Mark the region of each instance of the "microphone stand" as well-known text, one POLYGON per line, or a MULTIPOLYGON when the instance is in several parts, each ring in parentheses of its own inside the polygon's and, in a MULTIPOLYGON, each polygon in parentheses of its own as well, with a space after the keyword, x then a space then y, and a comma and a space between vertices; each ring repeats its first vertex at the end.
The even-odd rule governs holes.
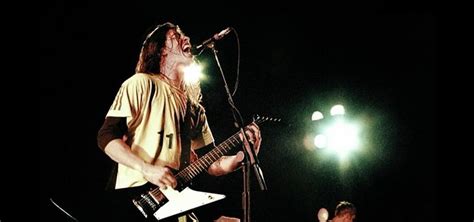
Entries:
POLYGON ((244 160, 242 164, 243 180, 242 205, 243 211, 243 222, 251 222, 250 205, 250 179, 249 181, 250 168, 251 164, 254 168, 254 171, 260 186, 260 190, 267 190, 267 186, 262 173, 257 156, 253 147, 248 146, 250 149, 245 148, 249 145, 248 139, 244 129, 243 121, 242 117, 233 100, 232 95, 230 91, 217 55, 214 42, 210 42, 206 46, 212 50, 219 69, 224 82, 225 89, 228 97, 228 102, 230 104, 236 127, 239 128, 242 135, 243 141, 243 148, 245 156, 244 160))

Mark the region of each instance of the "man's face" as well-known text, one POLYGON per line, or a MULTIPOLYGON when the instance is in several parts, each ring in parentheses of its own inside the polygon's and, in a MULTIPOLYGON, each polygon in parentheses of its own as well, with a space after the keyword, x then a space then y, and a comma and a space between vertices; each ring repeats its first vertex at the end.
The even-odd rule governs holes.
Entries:
POLYGON ((174 28, 176 29, 171 29, 167 32, 166 36, 166 40, 164 50, 167 56, 167 59, 179 63, 177 64, 189 65, 193 60, 193 56, 191 50, 191 46, 189 37, 184 34, 179 27, 174 28))
POLYGON ((357 215, 353 214, 348 213, 347 215, 346 213, 347 222, 353 222, 355 220, 356 216, 357 215))

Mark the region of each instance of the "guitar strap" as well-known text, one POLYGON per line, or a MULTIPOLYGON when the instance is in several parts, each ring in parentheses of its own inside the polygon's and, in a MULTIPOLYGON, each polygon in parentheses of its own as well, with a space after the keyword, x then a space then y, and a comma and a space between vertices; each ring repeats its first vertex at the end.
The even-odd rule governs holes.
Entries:
POLYGON ((192 105, 189 98, 188 100, 187 98, 186 111, 185 116, 183 120, 180 124, 181 149, 180 164, 180 170, 184 169, 184 168, 190 164, 191 150, 192 126, 192 118, 193 114, 192 109, 192 105))

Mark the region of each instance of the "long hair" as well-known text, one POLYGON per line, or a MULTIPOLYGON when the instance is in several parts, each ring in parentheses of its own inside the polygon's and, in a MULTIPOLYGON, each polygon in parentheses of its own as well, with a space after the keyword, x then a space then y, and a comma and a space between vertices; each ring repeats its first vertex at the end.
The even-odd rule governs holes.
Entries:
MULTIPOLYGON (((177 28, 177 26, 169 22, 157 25, 146 37, 142 45, 139 57, 135 70, 136 73, 156 74, 160 74, 161 53, 166 41, 166 33, 171 29, 177 28)), ((201 101, 202 96, 201 92, 200 83, 198 82, 193 84, 186 84, 185 89, 187 97, 191 100, 192 103, 199 104, 201 101)))
POLYGON ((166 33, 171 29, 177 27, 173 24, 168 22, 159 25, 154 28, 146 37, 142 45, 139 57, 135 70, 136 73, 159 74, 160 72, 160 68, 161 52, 166 40, 166 33))

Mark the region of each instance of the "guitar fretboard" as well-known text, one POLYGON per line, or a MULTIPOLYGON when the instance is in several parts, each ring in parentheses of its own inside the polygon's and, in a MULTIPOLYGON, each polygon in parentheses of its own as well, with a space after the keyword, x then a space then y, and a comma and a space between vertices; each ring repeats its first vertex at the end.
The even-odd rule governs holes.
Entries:
MULTIPOLYGON (((242 143, 240 136, 239 137, 240 132, 238 132, 233 135, 206 154, 176 174, 176 177, 178 181, 178 187, 188 184, 193 178, 202 172, 208 169, 211 164, 218 160, 221 157, 229 152, 233 148, 237 146, 242 143)), ((152 189, 133 200, 133 202, 135 205, 142 213, 145 217, 150 214, 155 213, 162 204, 166 203, 166 198, 162 192, 161 192, 159 187, 155 187, 157 188, 152 189)), ((281 121, 277 119, 265 117, 259 117, 252 123, 258 124, 269 120, 272 121, 281 121)), ((245 127, 246 130, 250 124, 245 127)))
POLYGON ((190 181, 196 176, 202 172, 208 169, 210 165, 216 161, 221 157, 227 153, 233 148, 240 144, 241 142, 239 135, 239 133, 235 133, 235 134, 223 142, 215 148, 200 158, 192 164, 188 166, 178 173, 176 176, 180 180, 187 184, 190 181))

